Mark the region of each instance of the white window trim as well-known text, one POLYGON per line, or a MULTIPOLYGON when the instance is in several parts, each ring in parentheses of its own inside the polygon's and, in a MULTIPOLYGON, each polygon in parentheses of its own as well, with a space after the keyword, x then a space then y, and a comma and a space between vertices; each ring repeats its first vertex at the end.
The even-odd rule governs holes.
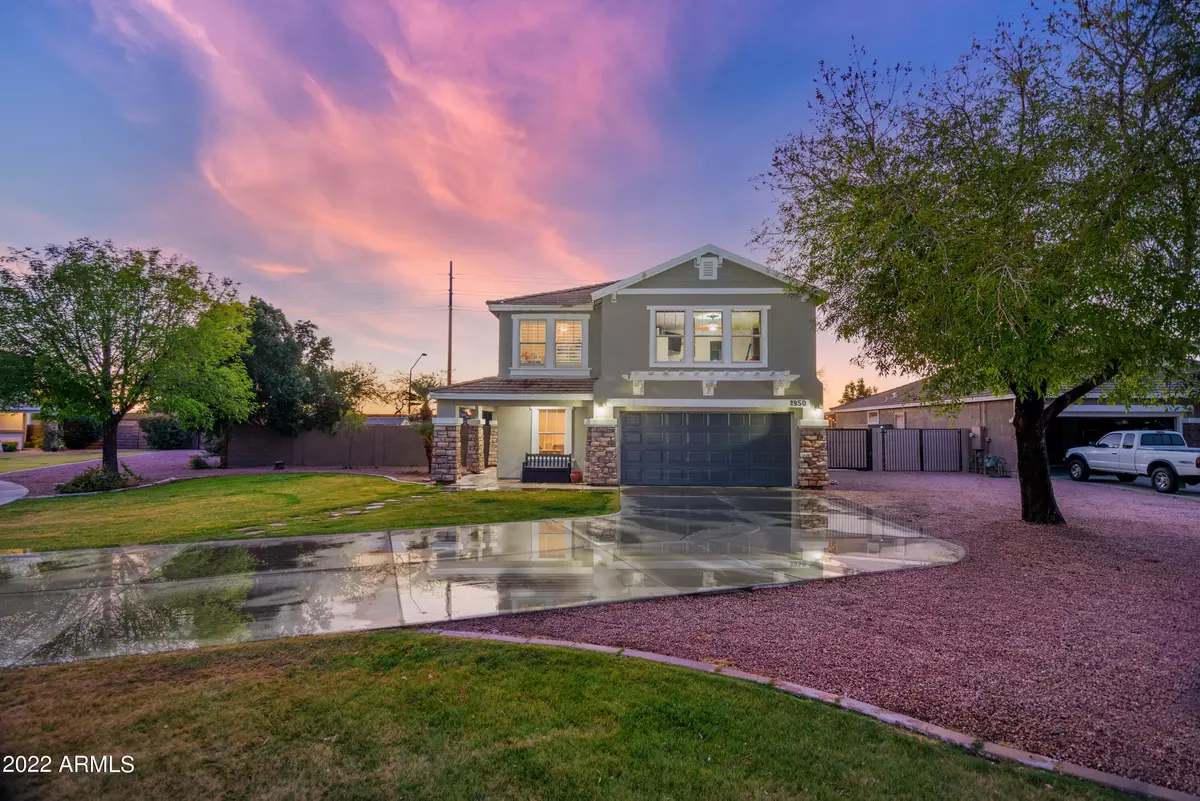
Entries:
POLYGON ((867 425, 879 425, 879 418, 880 414, 878 410, 871 410, 867 412, 867 425))
POLYGON ((768 364, 768 341, 769 305, 734 304, 730 305, 692 305, 686 307, 666 305, 646 306, 649 313, 649 366, 670 368, 691 367, 761 370, 766 369, 768 364), (732 311, 758 311, 761 315, 760 360, 755 362, 736 362, 732 360, 732 324, 731 315, 732 311), (718 362, 710 361, 698 362, 694 360, 694 311, 721 311, 723 315, 722 322, 723 340, 722 347, 723 361, 718 362), (682 361, 657 361, 655 317, 658 311, 684 312, 684 357, 682 361))
POLYGON ((574 407, 552 406, 530 406, 531 418, 531 428, 530 453, 539 453, 539 417, 538 412, 542 410, 565 410, 564 455, 572 455, 574 407))
POLYGON ((590 314, 571 314, 547 313, 545 314, 514 314, 512 318, 512 349, 510 367, 510 374, 514 376, 536 376, 550 374, 567 377, 590 377, 589 356, 589 328, 590 314), (555 330, 555 322, 561 320, 582 321, 582 340, 581 365, 565 367, 551 365, 556 353, 555 330), (531 365, 521 365, 520 360, 520 323, 524 320, 543 320, 546 325, 546 362, 543 366, 531 365))

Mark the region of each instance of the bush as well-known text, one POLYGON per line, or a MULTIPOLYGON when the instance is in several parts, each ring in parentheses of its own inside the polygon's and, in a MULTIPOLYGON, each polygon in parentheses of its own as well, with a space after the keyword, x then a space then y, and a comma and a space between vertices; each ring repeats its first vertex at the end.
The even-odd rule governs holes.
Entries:
POLYGON ((17 443, 7 441, 0 444, 0 448, 2 448, 3 452, 16 452, 18 449, 17 443))
POLYGON ((68 449, 82 449, 91 445, 102 436, 103 430, 101 425, 93 419, 84 417, 72 417, 61 421, 61 433, 64 446, 68 449))
POLYGON ((57 426, 51 424, 44 426, 42 440, 39 445, 44 451, 51 452, 57 452, 61 447, 61 437, 60 432, 57 426))
POLYGON ((148 447, 158 450, 168 450, 188 448, 193 438, 176 419, 168 417, 155 417, 139 421, 139 428, 146 434, 148 447))
POLYGON ((210 468, 211 466, 208 461, 208 457, 206 456, 197 454, 192 456, 189 463, 191 468, 201 470, 210 468))
POLYGON ((89 492, 99 492, 125 488, 143 483, 142 477, 132 471, 125 463, 121 463, 122 472, 118 474, 109 473, 100 466, 87 469, 63 484, 56 485, 56 492, 62 494, 89 492))

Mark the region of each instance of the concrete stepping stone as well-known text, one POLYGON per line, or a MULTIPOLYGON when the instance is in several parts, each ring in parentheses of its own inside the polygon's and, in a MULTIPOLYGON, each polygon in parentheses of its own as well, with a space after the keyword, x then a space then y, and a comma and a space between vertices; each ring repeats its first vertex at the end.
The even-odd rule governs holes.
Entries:
POLYGON ((264 529, 255 529, 251 530, 247 530, 243 532, 244 534, 251 535, 263 534, 266 533, 264 529))
POLYGON ((274 522, 269 524, 270 527, 282 527, 286 525, 285 523, 281 522, 274 522))

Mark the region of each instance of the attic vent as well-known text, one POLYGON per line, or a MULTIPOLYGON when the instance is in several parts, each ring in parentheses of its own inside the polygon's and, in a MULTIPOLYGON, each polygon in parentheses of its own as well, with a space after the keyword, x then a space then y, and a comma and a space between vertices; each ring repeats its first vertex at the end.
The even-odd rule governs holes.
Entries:
POLYGON ((721 256, 704 256, 696 259, 696 265, 699 271, 699 278, 702 280, 716 280, 718 276, 718 269, 723 260, 721 256))

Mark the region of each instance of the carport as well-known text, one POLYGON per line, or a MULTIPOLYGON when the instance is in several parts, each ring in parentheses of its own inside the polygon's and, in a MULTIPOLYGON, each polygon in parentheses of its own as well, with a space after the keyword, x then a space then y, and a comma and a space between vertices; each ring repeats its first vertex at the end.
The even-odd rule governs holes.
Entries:
POLYGON ((1069 409, 1052 421, 1047 428, 1046 438, 1050 464, 1063 465, 1066 450, 1094 442, 1109 432, 1117 430, 1158 430, 1181 431, 1182 413, 1139 414, 1135 408, 1127 412, 1123 407, 1099 412, 1092 408, 1082 406, 1069 409))

